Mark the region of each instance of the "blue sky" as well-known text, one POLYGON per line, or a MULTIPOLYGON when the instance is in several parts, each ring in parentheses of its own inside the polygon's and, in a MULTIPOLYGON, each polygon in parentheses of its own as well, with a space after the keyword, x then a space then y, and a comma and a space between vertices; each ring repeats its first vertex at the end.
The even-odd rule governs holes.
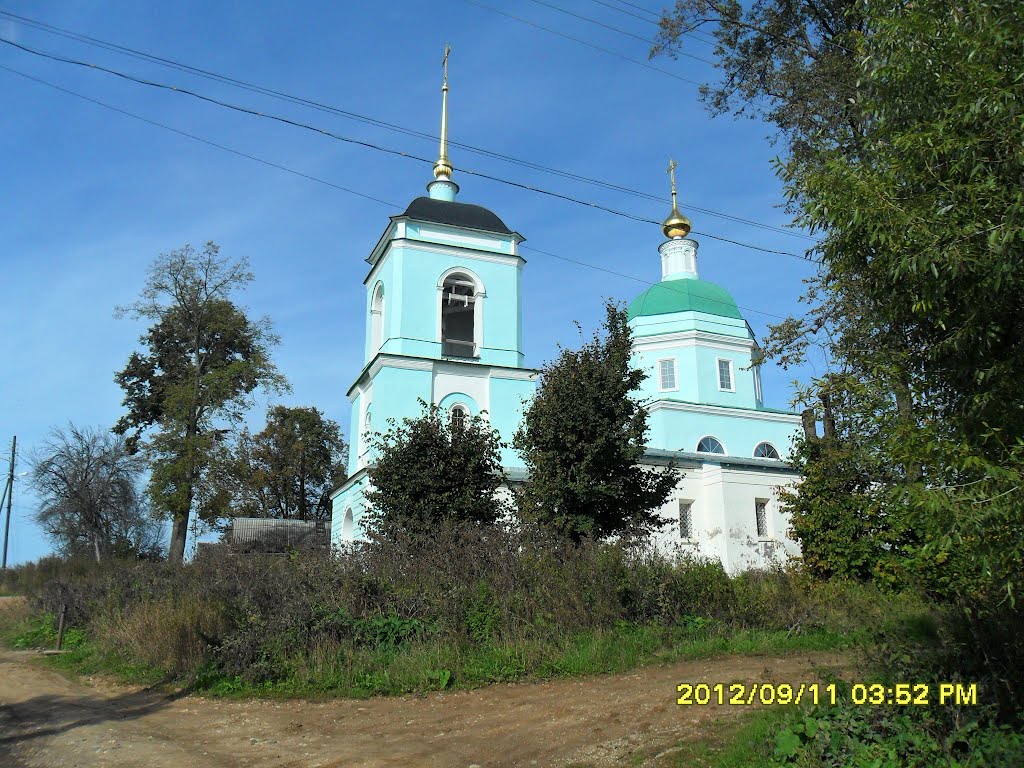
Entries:
MULTIPOLYGON (((19 436, 18 472, 53 424, 110 425, 120 416, 122 394, 113 380, 145 328, 135 321, 113 318, 113 308, 138 296, 150 259, 161 252, 214 239, 227 257, 248 256, 257 279, 239 299, 254 315, 270 315, 281 338, 275 361, 294 387, 284 403, 313 405, 347 426, 346 390, 362 364, 364 259, 387 224, 431 179, 429 166, 90 70, 50 61, 0 44, 0 64, 197 136, 392 203, 374 202, 208 146, 0 70, 0 227, 3 325, 0 329, 0 454, 19 436)), ((710 65, 686 58, 650 62, 678 77, 657 72, 505 17, 465 0, 371 2, 198 2, 154 3, 0 0, 2 10, 430 134, 438 130, 441 54, 450 42, 450 136, 452 140, 667 197, 667 158, 677 159, 681 206, 701 232, 801 254, 810 241, 694 212, 686 203, 777 226, 786 224, 766 125, 707 114, 688 80, 714 79, 710 65)), ((663 219, 669 205, 590 186, 452 148, 460 201, 484 204, 525 237, 529 246, 653 282, 659 280, 658 228, 458 172, 461 167, 580 198, 646 218, 663 219)), ((525 250, 524 329, 528 365, 538 366, 580 339, 572 321, 589 331, 600 322, 603 296, 628 301, 646 285, 525 250)), ((436 156, 434 143, 244 91, 0 19, 0 37, 69 58, 80 59, 424 157, 436 156)), ((799 310, 797 298, 813 266, 795 258, 758 252, 697 235, 701 277, 727 286, 760 337, 772 319, 799 310)), ((494 8, 645 62, 646 44, 528 0, 487 0, 494 8)), ((50 548, 31 520, 35 500, 23 478, 16 487, 9 558, 14 563, 37 558, 50 548)), ((551 0, 555 5, 647 38, 656 27, 590 0, 551 0)), ((767 405, 787 407, 794 377, 808 378, 813 369, 785 372, 768 366, 762 375, 767 405)), ((260 396, 250 419, 258 428, 269 401, 260 396)), ((684 50, 711 59, 711 47, 695 40, 684 50)), ((635 1, 656 12, 655 0, 635 1)))

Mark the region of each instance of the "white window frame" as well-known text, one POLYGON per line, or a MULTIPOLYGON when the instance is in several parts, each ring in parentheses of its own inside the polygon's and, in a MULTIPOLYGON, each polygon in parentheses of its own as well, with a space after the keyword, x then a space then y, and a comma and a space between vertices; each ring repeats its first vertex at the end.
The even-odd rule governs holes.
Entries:
POLYGON ((465 427, 467 422, 472 418, 472 412, 466 403, 456 402, 451 405, 448 409, 448 427, 450 431, 453 426, 452 422, 455 410, 460 409, 463 413, 463 428, 465 427))
POLYGON ((443 272, 437 281, 436 321, 435 339, 439 346, 439 350, 443 353, 442 311, 444 284, 447 279, 454 275, 462 275, 474 284, 474 342, 473 357, 461 358, 463 361, 478 360, 483 349, 484 333, 484 301, 487 295, 484 283, 475 272, 463 266, 458 266, 447 269, 443 272))
POLYGON ((698 542, 695 534, 695 530, 693 512, 694 500, 681 498, 677 500, 677 505, 679 532, 680 540, 684 544, 696 545, 698 542), (684 538, 682 528, 682 516, 684 507, 689 511, 690 536, 684 538))
POLYGON ((383 283, 378 281, 374 288, 371 300, 370 321, 371 335, 371 348, 370 353, 371 357, 379 352, 384 343, 384 328, 385 296, 383 283))
POLYGON ((360 467, 366 466, 369 462, 369 454, 371 450, 372 408, 372 403, 368 403, 363 411, 358 438, 358 463, 360 467))
POLYGON ((658 391, 666 392, 667 391, 679 391, 678 366, 677 359, 673 357, 668 358, 661 358, 657 360, 658 391), (662 369, 662 364, 667 362, 671 364, 672 377, 674 386, 670 387, 665 387, 662 369))
POLYGON ((703 435, 698 441, 695 452, 710 456, 716 456, 729 455, 724 444, 720 439, 713 435, 707 434, 709 435, 703 435), (702 451, 699 450, 699 446, 707 438, 714 439, 722 448, 722 453, 702 451))
POLYGON ((771 541, 770 535, 769 514, 768 508, 770 499, 755 498, 755 531, 759 541, 771 541), (764 528, 763 533, 759 528, 759 514, 763 504, 764 528))
POLYGON ((719 391, 732 392, 736 391, 736 384, 733 360, 730 358, 724 358, 718 357, 716 364, 716 373, 719 391), (722 387, 721 363, 724 362, 728 364, 730 387, 722 387))
POLYGON ((755 450, 753 456, 755 458, 761 458, 770 459, 773 457, 763 456, 758 456, 758 452, 757 450, 760 446, 765 445, 769 446, 776 454, 776 460, 781 460, 781 451, 780 453, 775 445, 768 441, 761 441, 755 446, 755 450))

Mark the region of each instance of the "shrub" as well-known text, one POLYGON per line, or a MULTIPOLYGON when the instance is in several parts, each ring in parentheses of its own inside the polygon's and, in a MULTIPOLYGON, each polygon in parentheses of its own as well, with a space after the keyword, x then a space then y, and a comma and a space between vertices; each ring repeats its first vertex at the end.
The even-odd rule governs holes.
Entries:
POLYGON ((361 691, 406 689, 394 679, 439 685, 462 673, 479 680, 510 679, 567 653, 583 653, 578 663, 566 658, 551 669, 587 668, 606 656, 611 667, 622 664, 615 648, 600 649, 634 637, 633 658, 649 658, 659 645, 671 647, 680 639, 741 629, 798 631, 842 625, 848 631, 863 626, 863 617, 877 618, 866 606, 883 599, 863 586, 851 597, 838 585, 815 585, 799 573, 779 570, 730 578, 718 563, 672 556, 647 547, 583 540, 575 545, 538 527, 484 527, 453 522, 438 526, 429 542, 400 531, 387 540, 358 545, 338 558, 311 552, 288 556, 212 554, 182 568, 159 563, 130 563, 66 577, 60 569, 32 595, 36 611, 52 613, 67 604, 69 624, 86 630, 98 648, 129 663, 142 664, 179 678, 199 675, 211 685, 272 685, 288 679, 361 691), (410 665, 423 664, 418 674, 410 665))

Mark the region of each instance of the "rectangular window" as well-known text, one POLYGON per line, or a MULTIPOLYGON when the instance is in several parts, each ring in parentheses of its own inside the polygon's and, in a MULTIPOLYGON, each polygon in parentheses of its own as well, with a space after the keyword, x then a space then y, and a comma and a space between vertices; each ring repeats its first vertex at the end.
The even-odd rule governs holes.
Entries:
POLYGON ((680 538, 684 541, 693 541, 692 507, 692 501, 679 500, 679 528, 680 538))
POLYGON ((767 500, 757 499, 755 502, 755 510, 757 534, 759 539, 764 539, 768 537, 767 520, 767 500))
POLYGON ((761 381, 760 366, 754 367, 754 376, 755 398, 758 403, 762 402, 763 398, 761 381))
POLYGON ((725 391, 734 391, 732 360, 719 358, 718 363, 719 389, 725 391))
POLYGON ((663 359, 659 361, 659 389, 662 391, 677 389, 676 376, 676 359, 663 359))

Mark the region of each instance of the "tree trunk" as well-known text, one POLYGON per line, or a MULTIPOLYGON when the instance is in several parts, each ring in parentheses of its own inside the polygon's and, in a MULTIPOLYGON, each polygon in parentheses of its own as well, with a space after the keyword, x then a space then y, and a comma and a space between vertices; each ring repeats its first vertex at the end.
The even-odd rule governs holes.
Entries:
POLYGON ((805 440, 812 442, 817 440, 816 418, 814 408, 806 408, 801 414, 801 419, 805 440))
POLYGON ((187 515, 183 518, 177 515, 173 518, 171 537, 168 558, 168 563, 179 565, 183 563, 186 542, 188 517, 187 515))
POLYGON ((835 438, 835 421, 830 394, 824 391, 819 394, 823 409, 823 439, 830 440, 835 438))
POLYGON ((93 540, 96 563, 101 563, 101 553, 100 548, 99 537, 98 533, 94 531, 93 534, 93 540))

